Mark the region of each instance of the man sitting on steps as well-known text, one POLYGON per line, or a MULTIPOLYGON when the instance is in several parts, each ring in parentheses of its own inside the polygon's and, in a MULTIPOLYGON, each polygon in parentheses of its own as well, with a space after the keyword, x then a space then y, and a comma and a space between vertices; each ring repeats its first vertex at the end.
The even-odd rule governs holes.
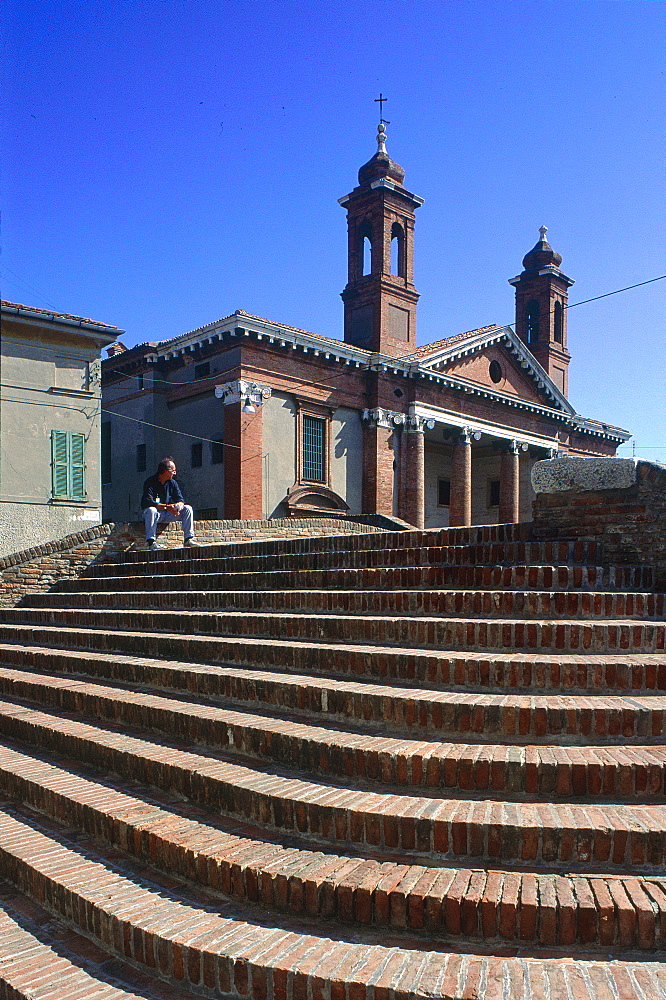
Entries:
POLYGON ((182 522, 185 546, 197 546, 193 532, 193 514, 192 507, 184 503, 184 497, 175 477, 177 472, 174 460, 170 457, 166 457, 158 465, 156 474, 144 482, 141 504, 146 532, 146 544, 148 549, 164 548, 156 542, 156 530, 158 524, 178 520, 182 522))

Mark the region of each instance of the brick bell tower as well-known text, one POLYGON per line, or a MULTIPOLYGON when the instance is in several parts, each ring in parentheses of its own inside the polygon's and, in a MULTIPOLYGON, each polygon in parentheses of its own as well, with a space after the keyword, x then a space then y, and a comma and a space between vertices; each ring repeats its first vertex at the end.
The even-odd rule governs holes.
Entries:
POLYGON ((547 227, 543 226, 539 230, 541 238, 523 259, 524 272, 509 281, 516 289, 516 332, 564 395, 568 396, 568 367, 571 357, 567 349, 567 313, 568 289, 574 282, 559 269, 562 259, 561 255, 553 250, 546 239, 547 227))
POLYGON ((404 169, 390 158, 386 150, 386 129, 383 120, 378 127, 378 151, 358 172, 359 186, 339 201, 347 209, 348 231, 348 284, 341 294, 344 304, 344 341, 353 345, 394 357, 408 354, 416 350, 416 306, 419 296, 413 281, 414 212, 424 201, 403 187, 404 169))

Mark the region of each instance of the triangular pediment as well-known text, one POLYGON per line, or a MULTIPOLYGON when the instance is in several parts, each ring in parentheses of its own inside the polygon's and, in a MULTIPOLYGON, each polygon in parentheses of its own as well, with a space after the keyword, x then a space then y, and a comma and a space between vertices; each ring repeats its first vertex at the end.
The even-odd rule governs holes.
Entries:
POLYGON ((420 368, 440 373, 502 395, 516 398, 571 414, 575 412, 566 398, 533 355, 510 327, 490 326, 421 347, 414 357, 420 368))

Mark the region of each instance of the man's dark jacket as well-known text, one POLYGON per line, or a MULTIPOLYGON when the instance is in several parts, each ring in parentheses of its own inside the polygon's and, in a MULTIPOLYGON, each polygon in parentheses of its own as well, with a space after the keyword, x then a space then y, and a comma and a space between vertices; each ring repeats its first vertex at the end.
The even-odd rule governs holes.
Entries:
POLYGON ((179 485, 175 479, 170 479, 161 484, 156 474, 145 481, 143 487, 143 493, 141 501, 141 509, 144 510, 159 503, 166 504, 171 504, 185 501, 179 485))

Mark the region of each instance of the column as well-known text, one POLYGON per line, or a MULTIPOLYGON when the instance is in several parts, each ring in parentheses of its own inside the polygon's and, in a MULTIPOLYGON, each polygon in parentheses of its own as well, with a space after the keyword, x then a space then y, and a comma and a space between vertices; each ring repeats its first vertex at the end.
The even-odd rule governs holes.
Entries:
POLYGON ((223 400, 225 406, 224 435, 224 517, 231 519, 262 519, 264 515, 263 509, 262 414, 262 404, 271 394, 271 388, 240 380, 216 386, 214 395, 223 400))
POLYGON ((502 450, 500 468, 499 524, 519 522, 520 518, 520 498, 519 475, 520 449, 516 440, 506 441, 502 450))
POLYGON ((451 483, 449 517, 449 526, 461 526, 472 525, 472 474, 471 445, 473 435, 469 428, 463 428, 453 447, 451 466, 451 483))
POLYGON ((401 502, 401 517, 419 529, 424 527, 425 476, 424 459, 424 435, 425 421, 417 416, 409 416, 406 421, 403 438, 405 451, 404 460, 404 481, 401 502))

